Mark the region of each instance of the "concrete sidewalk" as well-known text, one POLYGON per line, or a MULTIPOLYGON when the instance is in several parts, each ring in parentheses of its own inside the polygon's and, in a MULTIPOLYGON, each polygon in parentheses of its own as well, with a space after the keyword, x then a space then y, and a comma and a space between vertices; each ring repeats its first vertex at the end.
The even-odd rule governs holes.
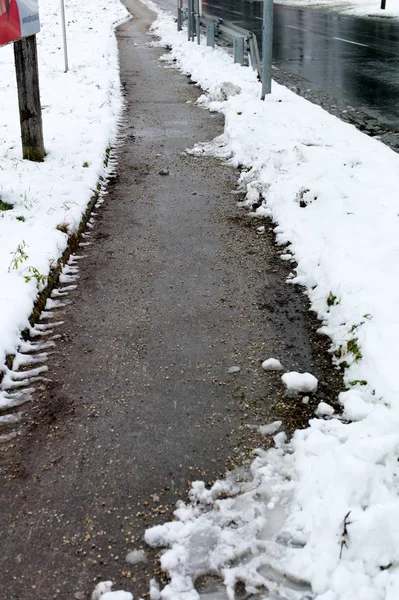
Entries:
POLYGON ((324 344, 314 333, 316 327, 301 290, 285 284, 288 266, 279 259, 270 232, 260 237, 255 230, 259 225, 236 206, 237 196, 232 194, 239 173, 215 160, 189 156, 184 151, 198 141, 210 140, 223 131, 222 117, 194 106, 201 92, 189 79, 158 59, 166 50, 152 46, 147 27, 156 17, 136 1, 126 0, 135 18, 118 30, 122 80, 126 98, 125 140, 120 153, 118 170, 104 205, 97 213, 90 245, 81 250, 79 287, 68 295, 71 304, 58 312, 56 320, 63 320, 55 354, 48 359, 49 375, 53 382, 37 393, 22 438, 3 458, 3 479, 0 489, 0 527, 4 548, 0 558, 0 600, 63 600, 89 598, 97 579, 113 579, 117 587, 133 591, 136 597, 148 591, 148 580, 157 573, 152 550, 147 564, 130 567, 123 560, 128 551, 143 547, 144 528, 169 518, 175 502, 186 495, 189 481, 201 478, 208 482, 251 458, 251 449, 262 442, 253 426, 282 419, 288 432, 304 424, 315 408, 284 397, 279 373, 264 373, 260 362, 271 356, 279 358, 287 369, 309 370, 322 380, 317 401, 334 399, 336 382, 324 344), (242 367, 238 373, 227 372, 234 365, 242 367))

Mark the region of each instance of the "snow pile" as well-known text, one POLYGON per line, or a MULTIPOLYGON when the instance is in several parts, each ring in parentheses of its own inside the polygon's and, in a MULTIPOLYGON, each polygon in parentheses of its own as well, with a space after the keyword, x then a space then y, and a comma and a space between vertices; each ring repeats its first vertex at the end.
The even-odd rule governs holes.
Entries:
POLYGON ((146 532, 146 542, 153 546, 171 546, 161 557, 161 567, 169 573, 172 581, 160 592, 163 600, 197 600, 201 596, 195 588, 195 581, 203 574, 209 574, 223 583, 215 597, 219 599, 234 598, 238 585, 245 584, 247 594, 261 593, 261 597, 268 598, 276 597, 294 600, 311 597, 311 588, 294 564, 297 553, 301 551, 304 542, 298 534, 293 535, 289 530, 281 531, 288 514, 287 509, 295 484, 286 477, 293 472, 291 455, 286 454, 283 449, 274 449, 268 453, 260 451, 249 472, 241 470, 231 474, 226 480, 218 482, 208 491, 202 482, 193 482, 189 505, 180 504, 175 513, 176 521, 154 527, 146 532), (274 467, 285 461, 286 469, 285 476, 279 474, 274 467), (282 565, 282 557, 293 564, 282 565))
POLYGON ((127 13, 118 0, 98 0, 94 3, 69 0, 66 7, 70 71, 64 74, 60 5, 49 0, 40 0, 41 33, 37 34, 41 95, 46 158, 42 164, 22 160, 18 106, 12 45, 0 47, 1 84, 0 89, 0 366, 7 353, 15 353, 20 331, 25 328, 37 293, 44 285, 50 268, 61 255, 66 246, 68 235, 76 230, 87 205, 97 187, 100 176, 105 177, 104 160, 107 148, 114 142, 122 107, 116 40, 114 30, 115 23, 127 17, 127 13))
POLYGON ((276 448, 258 456, 251 468, 252 479, 242 482, 219 482, 210 490, 196 482, 189 506, 180 505, 176 514, 178 520, 148 531, 148 544, 170 546, 162 558, 162 566, 171 575, 171 583, 161 592, 163 598, 191 600, 199 597, 193 583, 201 573, 212 573, 222 578, 229 598, 233 598, 236 582, 244 582, 250 595, 257 589, 262 597, 311 598, 322 600, 396 600, 399 583, 399 528, 396 517, 399 510, 399 383, 396 374, 397 341, 399 337, 399 235, 399 157, 392 151, 276 84, 264 103, 260 101, 260 87, 252 70, 235 66, 225 52, 187 43, 185 31, 177 35, 172 18, 161 14, 154 30, 173 51, 164 60, 175 60, 179 68, 190 75, 206 91, 199 103, 225 115, 225 133, 215 140, 195 145, 192 154, 218 156, 244 168, 239 182, 249 208, 262 202, 253 215, 273 219, 277 240, 298 263, 289 282, 305 285, 312 305, 322 322, 321 331, 331 337, 335 361, 345 368, 347 391, 338 395, 344 414, 335 418, 330 406, 319 403, 320 419, 313 419, 306 430, 297 432, 288 443, 283 432, 274 437, 276 448), (231 95, 221 94, 221 90, 241 88, 241 92, 231 95))
POLYGON ((295 393, 299 392, 304 393, 314 393, 317 389, 318 381, 316 377, 309 373, 304 373, 290 372, 284 374, 281 378, 288 392, 292 392, 295 393))

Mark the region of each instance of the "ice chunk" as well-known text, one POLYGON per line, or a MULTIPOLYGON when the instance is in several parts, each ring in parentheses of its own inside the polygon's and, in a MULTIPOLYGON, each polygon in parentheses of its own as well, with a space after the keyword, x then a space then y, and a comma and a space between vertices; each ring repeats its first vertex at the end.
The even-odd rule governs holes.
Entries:
POLYGON ((278 359, 272 358, 270 358, 262 362, 262 368, 267 371, 278 370, 283 370, 283 367, 281 363, 278 359))
POLYGON ((122 591, 117 591, 113 592, 109 592, 101 596, 101 600, 133 600, 133 596, 130 592, 122 591))
POLYGON ((296 392, 311 393, 317 390, 318 381, 316 377, 309 373, 288 372, 282 376, 282 380, 286 387, 288 391, 292 392, 296 392))
POLYGON ((147 562, 147 558, 146 554, 144 550, 134 550, 126 555, 125 560, 128 563, 133 565, 135 564, 147 562))
POLYGON ((315 412, 319 416, 332 416, 335 412, 333 407, 328 404, 324 402, 320 402, 315 412))
POLYGON ((149 591, 150 596, 150 600, 161 600, 161 596, 159 583, 154 579, 151 579, 150 582, 150 593, 149 591))
POLYGON ((122 591, 118 591, 112 592, 111 590, 113 585, 112 581, 106 581, 98 583, 92 594, 91 600, 133 600, 133 596, 130 592, 122 591))
POLYGON ((282 421, 275 421, 275 422, 261 426, 259 428, 259 432, 263 435, 270 435, 276 433, 281 426, 282 425, 282 421))
POLYGON ((98 583, 94 590, 92 594, 91 600, 100 600, 101 597, 106 593, 111 592, 113 583, 112 581, 104 581, 99 583, 98 583))

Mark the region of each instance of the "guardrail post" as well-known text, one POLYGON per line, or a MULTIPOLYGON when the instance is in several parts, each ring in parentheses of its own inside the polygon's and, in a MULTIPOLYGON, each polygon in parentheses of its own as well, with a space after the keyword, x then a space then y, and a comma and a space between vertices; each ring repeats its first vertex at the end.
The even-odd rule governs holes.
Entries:
POLYGON ((252 68, 257 72, 259 80, 261 81, 261 64, 258 46, 256 37, 253 33, 249 39, 248 44, 249 42, 249 52, 251 64, 252 68))
POLYGON ((194 0, 195 12, 196 33, 197 39, 197 44, 200 45, 200 1, 198 0, 194 0))
POLYGON ((210 46, 214 48, 215 44, 215 32, 216 24, 214 23, 208 23, 206 26, 207 46, 210 46))
POLYGON ((194 0, 188 0, 188 41, 194 41, 194 30, 195 26, 194 17, 194 12, 193 8, 194 0))
POLYGON ((244 63, 244 38, 242 37, 235 37, 234 40, 234 62, 243 65, 244 63))
POLYGON ((177 0, 177 25, 178 31, 181 31, 182 29, 183 17, 183 0, 177 0))
POLYGON ((261 99, 264 100, 266 94, 271 94, 271 82, 272 60, 273 27, 273 0, 264 0, 264 2, 262 36, 262 92, 261 99))

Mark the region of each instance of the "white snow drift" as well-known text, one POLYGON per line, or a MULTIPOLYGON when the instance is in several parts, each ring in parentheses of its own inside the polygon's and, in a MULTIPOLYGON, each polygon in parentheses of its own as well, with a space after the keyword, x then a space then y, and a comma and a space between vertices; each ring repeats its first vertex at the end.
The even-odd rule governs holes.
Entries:
POLYGON ((122 108, 122 102, 116 41, 114 31, 115 24, 128 16, 119 0, 100 0, 83 2, 70 0, 66 3, 70 71, 64 74, 60 4, 47 0, 40 0, 41 33, 37 34, 41 96, 46 157, 44 163, 35 163, 22 159, 17 95, 12 44, 0 48, 0 202, 12 210, 0 210, 0 370, 7 353, 14 354, 19 341, 20 331, 26 327, 38 289, 42 288, 50 268, 63 253, 67 242, 67 235, 75 231, 101 177, 106 175, 104 164, 107 149, 115 140, 122 108))

